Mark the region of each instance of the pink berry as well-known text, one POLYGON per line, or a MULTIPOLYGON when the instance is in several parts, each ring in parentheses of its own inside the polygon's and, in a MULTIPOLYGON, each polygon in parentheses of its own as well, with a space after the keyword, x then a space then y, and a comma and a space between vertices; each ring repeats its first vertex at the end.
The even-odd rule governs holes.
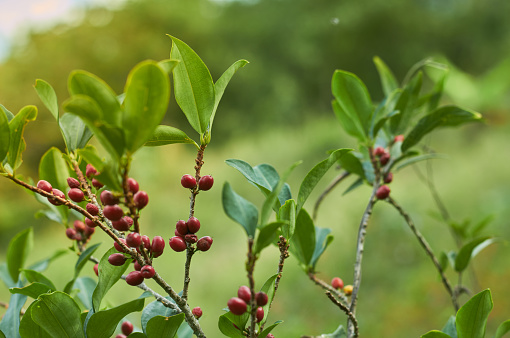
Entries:
POLYGON ((141 271, 141 267, 139 263, 135 260, 134 263, 134 269, 137 271, 141 271))
POLYGON ((120 231, 125 231, 129 230, 133 222, 132 218, 128 216, 125 216, 120 219, 120 220, 112 222, 112 227, 117 230, 120 231))
POLYGON ((389 196, 390 192, 390 188, 386 185, 382 185, 384 186, 379 187, 376 192, 376 197, 379 199, 385 199, 389 196))
POLYGON ((68 192, 68 197, 73 201, 78 203, 82 201, 83 201, 84 195, 83 191, 77 188, 71 188, 68 192))
POLYGON ((380 161, 381 165, 385 165, 389 162, 390 158, 390 154, 386 152, 385 154, 384 152, 384 154, 380 156, 380 161))
POLYGON ((90 164, 87 164, 86 167, 86 175, 89 179, 92 176, 98 175, 98 171, 90 164))
POLYGON ((198 241, 198 237, 194 234, 188 234, 184 236, 185 243, 186 242, 192 244, 196 243, 198 241))
POLYGON ((103 212, 104 216, 110 220, 113 221, 117 221, 121 219, 123 215, 123 211, 121 207, 117 205, 108 205, 104 207, 103 212))
POLYGON ((134 195, 133 200, 138 210, 142 209, 148 204, 149 200, 148 194, 144 191, 139 191, 134 195))
POLYGON ((93 228, 97 226, 97 225, 93 220, 86 218, 85 220, 85 224, 89 227, 93 228))
POLYGON ((202 311, 200 307, 196 307, 192 309, 192 314, 198 319, 203 315, 202 311))
POLYGON ((80 188, 80 183, 77 179, 70 177, 68 178, 67 179, 67 183, 70 188, 80 188))
POLYGON ((265 337, 268 338, 274 338, 276 337, 272 334, 270 333, 265 337))
POLYGON ((156 253, 162 253, 164 250, 165 244, 165 240, 160 236, 155 236, 152 241, 151 252, 156 253))
POLYGON ((120 266, 124 264, 127 259, 123 254, 119 253, 114 253, 116 254, 111 254, 108 259, 109 263, 112 265, 116 266, 120 266))
POLYGON ((197 243, 197 249, 204 252, 209 250, 213 242, 213 240, 210 236, 206 236, 201 238, 200 238, 197 243))
POLYGON ((140 271, 131 271, 126 277, 126 282, 130 285, 134 286, 138 285, 142 283, 144 279, 140 271))
POLYGON ((390 172, 388 173, 384 176, 384 183, 390 184, 393 180, 393 173, 390 172))
POLYGON ((176 231, 180 234, 178 235, 185 236, 187 233, 188 235, 188 226, 185 220, 179 220, 176 224, 176 231))
POLYGON ((184 175, 183 175, 181 179, 181 185, 185 188, 191 189, 195 188, 196 184, 196 179, 192 176, 188 174, 184 175))
POLYGON ((73 225, 76 231, 83 232, 85 232, 87 227, 86 226, 82 221, 78 220, 77 220, 73 222, 73 225))
POLYGON ((264 316, 264 312, 263 308, 259 306, 257 309, 256 314, 256 318, 257 322, 261 322, 263 320, 264 316))
POLYGON ((128 321, 124 321, 121 326, 121 330, 124 335, 128 336, 133 332, 133 328, 134 328, 132 323, 128 321))
POLYGON ((386 150, 382 147, 377 147, 374 151, 374 155, 378 157, 379 157, 386 153, 386 150))
MULTIPOLYGON (((61 198, 65 199, 65 196, 63 192, 57 189, 52 189, 52 191, 53 195, 61 198)), ((62 205, 63 203, 53 198, 48 198, 48 200, 51 204, 56 205, 62 205)))
POLYGON ((123 334, 118 334, 114 337, 117 338, 127 338, 127 336, 123 334))
POLYGON ((394 142, 403 142, 404 140, 404 135, 396 135, 394 139, 394 142))
POLYGON ((229 300, 227 304, 230 311, 231 312, 235 315, 241 315, 245 313, 247 309, 247 305, 245 301, 240 298, 236 297, 234 297, 229 300))
POLYGON ((67 228, 66 231, 66 235, 69 239, 74 240, 77 234, 76 230, 72 228, 67 228))
POLYGON ((200 227, 200 223, 198 219, 194 217, 190 217, 187 222, 186 225, 187 223, 188 232, 191 233, 195 233, 199 231, 200 227))
POLYGON ((343 289, 344 285, 344 284, 343 280, 338 277, 334 277, 332 280, 331 285, 333 288, 338 289, 343 289))
POLYGON ((126 237, 126 244, 130 247, 131 247, 135 248, 140 246, 142 242, 141 236, 140 234, 135 232, 130 232, 126 237))
POLYGON ((100 199, 103 205, 105 206, 110 205, 114 205, 119 203, 119 199, 118 198, 114 196, 112 192, 107 190, 103 190, 100 195, 100 199))
POLYGON ((247 286, 242 286, 238 289, 238 293, 237 294, 239 298, 243 300, 246 304, 249 304, 251 299, 251 292, 249 287, 247 286))
POLYGON ((258 306, 263 306, 267 304, 268 302, 268 297, 266 293, 261 291, 259 292, 257 292, 255 296, 255 299, 258 306))
POLYGON ((186 250, 186 245, 185 241, 181 237, 175 236, 171 238, 170 237, 169 244, 170 246, 174 251, 179 252, 186 250))
POLYGON ((103 187, 105 185, 103 184, 95 178, 93 178, 92 181, 91 180, 93 186, 97 189, 99 189, 103 187))
POLYGON ((137 181, 132 178, 128 178, 127 182, 128 188, 128 190, 132 192, 134 194, 138 192, 139 190, 139 185, 137 181))
POLYGON ((95 273, 97 277, 98 275, 98 264, 96 263, 93 268, 93 269, 95 273))
POLYGON ((206 191, 211 189, 213 185, 214 181, 213 177, 209 175, 206 175, 201 177, 198 184, 199 186, 199 190, 206 191))
POLYGON ((140 271, 142 275, 145 279, 149 279, 153 277, 155 275, 155 271, 153 267, 149 265, 146 265, 142 267, 140 271))
MULTIPOLYGON (((116 242, 114 242, 114 246, 116 250, 120 252, 124 252, 124 250, 121 245, 120 245, 116 242)), ((119 238, 119 241, 127 245, 126 242, 126 240, 122 238, 119 238)))
POLYGON ((87 212, 93 216, 97 216, 99 212, 99 209, 95 204, 89 203, 86 206, 86 208, 87 212))
POLYGON ((37 188, 38 188, 46 192, 51 193, 53 189, 51 185, 48 181, 43 180, 39 180, 37 184, 37 188))

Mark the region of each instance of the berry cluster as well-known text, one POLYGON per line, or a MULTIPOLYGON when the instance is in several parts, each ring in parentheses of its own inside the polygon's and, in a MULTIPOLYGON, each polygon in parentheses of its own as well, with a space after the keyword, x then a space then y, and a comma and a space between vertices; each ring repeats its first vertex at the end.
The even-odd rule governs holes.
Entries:
MULTIPOLYGON (((242 315, 247 311, 252 295, 250 288, 246 286, 241 286, 238 290, 238 297, 234 297, 229 300, 227 304, 230 311, 235 315, 242 315)), ((266 305, 268 301, 268 297, 266 293, 260 291, 255 294, 255 300, 258 307, 256 312, 256 316, 257 322, 261 322, 264 316, 264 311, 262 306, 266 305)))
MULTIPOLYGON (((387 185, 393 181, 393 173, 389 172, 384 173, 383 182, 387 184, 380 186, 376 192, 376 197, 379 199, 384 199, 388 198, 391 190, 387 185)), ((373 152, 374 156, 379 157, 379 162, 381 166, 385 166, 389 162, 391 157, 389 152, 385 148, 381 147, 377 147, 373 152)), ((404 142, 404 135, 397 135, 394 139, 393 143, 404 142)))
POLYGON ((353 290, 353 286, 351 285, 345 285, 344 287, 344 283, 342 279, 338 277, 334 277, 332 280, 331 285, 334 289, 341 290, 345 293, 345 295, 349 296, 351 295, 353 290))
MULTIPOLYGON (((214 181, 213 177, 209 175, 205 175, 205 176, 200 177, 198 183, 198 190, 206 191, 211 189, 213 185, 214 181)), ((185 188, 191 189, 192 190, 196 190, 197 188, 197 182, 196 178, 188 174, 186 174, 182 176, 181 181, 181 185, 185 188)))
POLYGON ((69 239, 74 240, 83 244, 87 243, 90 239, 90 238, 95 231, 95 229, 87 226, 81 221, 80 220, 76 220, 73 224, 73 228, 67 228, 66 231, 66 235, 69 239))

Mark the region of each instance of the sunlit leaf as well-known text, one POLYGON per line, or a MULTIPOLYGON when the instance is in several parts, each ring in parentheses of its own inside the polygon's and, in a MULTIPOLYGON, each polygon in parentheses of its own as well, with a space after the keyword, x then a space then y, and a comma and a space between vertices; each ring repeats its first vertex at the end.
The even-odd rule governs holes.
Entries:
POLYGON ((487 237, 483 237, 471 241, 463 246, 459 251, 456 257, 455 262, 455 269, 458 273, 466 269, 468 265, 470 260, 476 256, 479 252, 488 246, 498 241, 496 238, 487 237))
POLYGON ((10 134, 9 149, 7 157, 7 162, 14 171, 21 165, 22 161, 22 152, 25 150, 26 146, 23 136, 24 131, 26 124, 30 121, 34 121, 37 116, 37 107, 33 106, 26 106, 19 111, 19 112, 9 123, 10 134))
POLYGON ((7 155, 9 149, 10 141, 10 135, 9 122, 5 113, 3 109, 0 109, 0 164, 1 164, 7 155))
POLYGON ((185 317, 184 313, 180 313, 169 317, 161 316, 156 316, 150 319, 148 323, 147 322, 146 333, 148 338, 169 337, 174 337, 178 330, 185 317))
MULTIPOLYGON (((137 312, 142 311, 144 304, 144 299, 137 299, 110 309, 95 312, 90 318, 87 325, 87 336, 97 338, 108 338, 112 336, 118 324, 124 317, 133 312, 137 312)), ((165 337, 164 335, 159 337, 165 337)))
POLYGON ((475 338, 484 337, 485 333, 487 319, 493 307, 493 304, 490 290, 486 289, 472 297, 472 298, 461 307, 457 313, 456 319, 456 323, 458 338, 475 338))
POLYGON ((374 56, 373 61, 376 66, 380 79, 384 94, 388 96, 396 89, 398 88, 398 83, 395 77, 387 65, 378 56, 374 56))
POLYGON ((176 128, 170 126, 162 125, 158 125, 148 140, 146 141, 145 146, 158 146, 170 144, 183 143, 195 144, 195 142, 184 132, 176 128))

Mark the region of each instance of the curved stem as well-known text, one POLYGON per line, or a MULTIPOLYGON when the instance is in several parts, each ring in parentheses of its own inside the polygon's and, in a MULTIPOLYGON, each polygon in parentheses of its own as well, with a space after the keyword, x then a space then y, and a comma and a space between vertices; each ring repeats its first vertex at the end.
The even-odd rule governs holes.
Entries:
POLYGON ((353 326, 354 330, 353 335, 354 338, 357 338, 359 334, 358 324, 354 314, 348 309, 348 307, 339 301, 328 291, 324 292, 332 302, 336 305, 344 312, 345 312, 353 326))
POLYGON ((320 196, 316 202, 314 208, 313 215, 313 219, 316 220, 318 212, 320 205, 326 196, 341 182, 347 177, 351 174, 349 172, 345 171, 334 179, 330 184, 320 196))
POLYGON ((333 294, 341 300, 341 301, 344 305, 348 304, 348 300, 345 296, 344 294, 332 287, 332 286, 316 276, 317 275, 313 272, 309 272, 308 275, 309 277, 314 283, 322 288, 328 292, 332 293, 333 294))

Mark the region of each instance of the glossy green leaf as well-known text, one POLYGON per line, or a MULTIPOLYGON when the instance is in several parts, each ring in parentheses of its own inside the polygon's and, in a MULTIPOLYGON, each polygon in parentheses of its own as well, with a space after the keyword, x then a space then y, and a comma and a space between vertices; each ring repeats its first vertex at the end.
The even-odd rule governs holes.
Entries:
POLYGON ((56 288, 52 281, 45 276, 41 273, 37 271, 28 269, 23 269, 22 272, 28 282, 32 283, 33 282, 38 282, 44 284, 53 290, 56 290, 56 288))
POLYGON ((170 36, 172 40, 171 59, 180 61, 173 71, 175 99, 187 118, 191 126, 200 134, 204 134, 208 129, 210 121, 215 105, 215 98, 214 85, 209 70, 200 58, 190 47, 180 40, 174 37, 170 36))
POLYGON ((6 338, 3 332, 0 330, 0 338, 6 338))
POLYGON ((10 135, 9 122, 7 116, 2 108, 1 110, 0 108, 0 163, 2 163, 5 158, 6 157, 9 150, 10 140, 10 135))
POLYGON ((446 334, 453 338, 457 338, 457 331, 455 323, 455 316, 450 316, 450 317, 444 327, 443 327, 441 331, 446 334))
POLYGON ((192 139, 188 137, 186 133, 176 128, 169 126, 164 125, 160 125, 156 127, 156 128, 145 144, 145 146, 158 146, 170 144, 183 143, 196 144, 192 139))
POLYGON ((69 176, 69 170, 66 162, 63 157, 63 153, 56 147, 52 147, 43 155, 40 161, 39 166, 39 175, 40 179, 48 181, 52 186, 54 188, 58 189, 63 192, 66 193, 68 189, 67 180, 69 176))
POLYGON ((423 117, 406 137, 402 145, 402 151, 404 152, 416 144, 427 134, 438 127, 456 126, 464 123, 481 121, 482 117, 479 113, 472 111, 463 109, 456 106, 445 106, 437 109, 431 113, 423 117))
POLYGON ((345 154, 351 151, 353 149, 339 149, 333 152, 332 152, 330 156, 326 159, 317 164, 305 177, 301 184, 298 195, 297 202, 297 210, 299 211, 303 206, 308 197, 320 180, 329 169, 345 154))
POLYGON ((310 262, 310 265, 314 270, 318 260, 325 250, 331 243, 333 240, 333 236, 329 234, 331 233, 331 229, 327 228, 322 228, 315 226, 315 247, 314 252, 312 258, 310 262))
POLYGON ((485 333, 487 319, 493 307, 492 297, 489 289, 487 289, 474 296, 459 309, 456 316, 456 323, 458 338, 475 338, 484 337, 485 333))
POLYGON ((363 160, 358 157, 362 157, 362 155, 358 153, 354 152, 346 152, 339 160, 339 162, 342 168, 350 173, 360 176, 361 178, 365 178, 365 173, 363 167, 361 160, 362 161, 363 160))
POLYGON ((64 292, 69 293, 67 294, 71 293, 74 284, 76 279, 81 271, 85 265, 89 260, 89 259, 94 253, 97 249, 101 243, 97 243, 89 247, 84 251, 81 253, 75 265, 75 270, 73 279, 69 282, 67 284, 64 289, 64 292))
POLYGON ((396 110, 396 106, 403 90, 397 89, 388 96, 379 105, 373 115, 369 135, 371 139, 376 139, 380 130, 386 125, 388 120, 389 120, 398 114, 400 114, 400 111, 396 110))
POLYGON ((273 243, 277 238, 278 229, 285 223, 281 222, 274 222, 268 224, 261 228, 259 233, 256 239, 254 250, 255 255, 259 253, 266 247, 273 243))
POLYGON ((37 300, 28 307, 20 322, 19 333, 22 338, 52 338, 52 336, 47 333, 44 329, 33 321, 32 316, 32 308, 37 304, 37 300))
POLYGON ((285 204, 281 206, 279 210, 277 219, 281 221, 285 221, 282 227, 282 234, 286 239, 290 240, 295 232, 297 206, 295 200, 290 199, 285 202, 285 204))
POLYGON ((114 191, 119 192, 123 192, 122 185, 122 179, 119 172, 119 163, 110 158, 108 161, 103 164, 103 168, 99 175, 95 178, 108 187, 108 189, 114 191))
POLYGON ((111 254, 119 252, 113 247, 104 254, 99 263, 98 269, 99 275, 97 287, 94 291, 92 300, 93 302, 93 308, 95 312, 98 312, 100 308, 101 302, 103 298, 111 287, 119 280, 122 275, 127 269, 131 263, 131 260, 129 259, 121 266, 113 266, 108 262, 108 258, 111 254))
POLYGON ((417 104, 423 80, 423 76, 422 72, 418 72, 404 88, 397 101, 395 108, 399 113, 393 116, 390 121, 390 126, 391 132, 395 135, 404 133, 409 128, 411 119, 414 118, 414 114, 416 111, 417 104))
POLYGON ((348 134, 357 138, 361 142, 365 141, 366 137, 365 133, 362 126, 357 119, 355 120, 345 111, 337 100, 332 100, 332 107, 335 114, 341 126, 348 134))
POLYGON ((42 283, 36 282, 35 282, 20 288, 12 288, 8 290, 13 294, 20 294, 36 299, 42 294, 44 294, 56 291, 57 290, 51 288, 47 285, 42 283))
POLYGON ((194 334, 193 330, 191 328, 187 323, 188 322, 183 322, 180 327, 177 333, 177 337, 180 338, 192 338, 194 334))
MULTIPOLYGON (((110 309, 96 312, 91 316, 88 322, 86 332, 88 337, 101 338, 108 338, 112 336, 118 324, 124 317, 133 312, 137 312, 142 311, 144 304, 144 299, 137 299, 110 309)), ((159 337, 165 337, 164 335, 159 337)))
POLYGON ((506 321, 499 325, 499 327, 498 327, 494 338, 499 338, 503 337, 506 333, 510 332, 510 320, 506 320, 506 321))
POLYGON ((301 209, 298 214, 296 221, 296 227, 294 235, 292 239, 290 247, 290 251, 294 254, 301 264, 302 267, 307 271, 315 250, 315 229, 313 221, 305 209, 301 209))
POLYGON ((333 76, 332 83, 332 93, 340 107, 353 122, 357 126, 361 127, 365 138, 368 133, 373 112, 373 105, 368 91, 364 83, 355 75, 346 71, 336 70, 333 76))
POLYGON ((47 82, 41 79, 37 79, 34 87, 39 97, 43 103, 57 121, 59 120, 58 102, 56 94, 52 86, 47 82))
POLYGON ((222 334, 223 334, 228 337, 233 338, 241 338, 245 337, 241 332, 240 330, 234 327, 234 323, 227 317, 227 314, 223 314, 225 315, 220 316, 218 322, 218 326, 222 334))
POLYGON ((268 326, 263 330, 259 336, 260 337, 265 337, 277 326, 282 323, 284 322, 280 320, 268 326))
POLYGON ((172 73, 174 69, 177 65, 179 62, 178 60, 166 59, 165 60, 159 61, 158 64, 164 71, 168 74, 172 73))
MULTIPOLYGON (((248 311, 241 315, 235 315, 230 312, 227 312, 224 316, 228 318, 231 322, 237 326, 237 327, 242 329, 245 328, 250 318, 250 314, 248 311)), ((228 310, 228 309, 229 308, 225 309, 228 310)))
POLYGON ((451 336, 447 334, 437 330, 433 330, 423 335, 421 335, 421 338, 451 338, 451 336))
MULTIPOLYGON (((153 317, 158 316, 169 317, 177 314, 178 312, 171 308, 167 307, 160 302, 156 300, 146 306, 142 313, 141 319, 141 323, 142 327, 144 333, 147 333, 146 328, 148 323, 153 317)), ((167 295, 166 299, 172 302, 175 302, 167 295)))
POLYGON ((53 337, 63 337, 84 338, 80 317, 80 309, 73 299, 68 295, 62 292, 57 292, 41 295, 32 309, 32 318, 34 322, 40 326, 53 337))
POLYGON ((93 293, 97 285, 97 281, 89 277, 80 277, 75 280, 73 285, 71 289, 78 290, 76 296, 81 303, 85 309, 92 309, 92 299, 93 293))
POLYGON ((225 213, 233 220, 243 226, 248 236, 252 238, 255 236, 258 220, 258 210, 253 204, 234 192, 229 183, 225 182, 222 192, 222 200, 225 213))
POLYGON ((4 112, 4 113, 7 117, 7 119, 9 122, 14 118, 14 114, 8 110, 1 104, 0 105, 0 110, 4 112))
POLYGON ((82 149, 77 150, 78 155, 82 157, 87 163, 93 165, 99 172, 103 171, 104 167, 106 164, 103 159, 99 154, 96 148, 96 147, 92 146, 92 145, 88 145, 82 149))
POLYGON ((373 60, 379 74, 380 79, 384 94, 387 96, 391 95, 392 92, 398 88, 398 83, 395 77, 387 65, 376 55, 373 60))
POLYGON ((21 165, 22 161, 22 152, 26 149, 26 144, 24 140, 23 135, 26 124, 30 121, 34 121, 37 116, 37 107, 33 106, 24 106, 18 113, 9 123, 10 134, 9 149, 7 157, 7 162, 14 171, 21 165))
POLYGON ((169 317, 160 316, 156 316, 150 319, 147 324, 146 333, 148 338, 171 337, 175 336, 179 328, 185 317, 184 313, 180 313, 169 317))
POLYGON ((265 323, 269 314, 270 307, 273 300, 275 296, 275 282, 278 276, 278 274, 274 274, 266 280, 260 291, 266 293, 268 297, 268 301, 266 305, 263 306, 264 314, 264 316, 261 322, 261 323, 265 323))
MULTIPOLYGON (((20 319, 20 312, 26 301, 27 296, 20 294, 12 294, 9 301, 9 306, 4 315, 0 324, 0 329, 7 337, 11 338, 15 338, 20 337, 19 333, 20 319)), ((15 286, 19 288, 23 286, 20 280, 15 286)))
POLYGON ((147 336, 142 332, 134 332, 129 335, 130 338, 147 338, 147 336))
POLYGON ((14 283, 18 281, 20 269, 23 268, 27 258, 32 249, 33 245, 33 230, 31 227, 19 233, 10 241, 7 251, 7 267, 11 278, 14 283))
POLYGON ((0 264, 0 278, 4 283, 7 288, 9 288, 14 287, 16 283, 13 281, 8 270, 7 265, 5 262, 0 264))
POLYGON ((468 265, 470 260, 474 257, 482 250, 486 247, 493 243, 497 242, 497 238, 483 237, 471 241, 463 246, 459 251, 456 257, 455 262, 455 269, 458 273, 466 269, 468 265))
POLYGON ((123 103, 124 113, 122 119, 122 124, 125 134, 125 141, 127 149, 132 153, 145 144, 162 120, 167 110, 170 94, 170 82, 167 73, 154 61, 144 61, 135 66, 129 75, 126 84, 125 91, 126 95, 123 103))
POLYGON ((92 131, 89 129, 79 116, 67 113, 66 113, 59 119, 59 124, 63 134, 66 145, 69 151, 73 151, 85 147, 90 139, 93 135, 92 131))

